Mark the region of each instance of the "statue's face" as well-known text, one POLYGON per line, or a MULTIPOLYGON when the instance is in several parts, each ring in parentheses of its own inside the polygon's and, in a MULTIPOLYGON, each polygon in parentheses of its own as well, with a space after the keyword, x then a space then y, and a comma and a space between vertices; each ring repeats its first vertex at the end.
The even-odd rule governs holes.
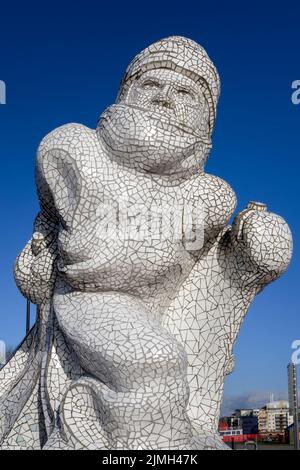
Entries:
POLYGON ((208 132, 209 109, 201 87, 191 79, 177 72, 166 69, 159 69, 145 72, 139 79, 134 81, 120 101, 139 108, 146 111, 152 111, 161 116, 161 119, 174 124, 196 135, 206 136, 208 132))
POLYGON ((202 169, 210 148, 209 141, 209 107, 200 85, 179 73, 168 69, 158 69, 143 73, 139 78, 130 83, 125 83, 116 104, 111 106, 102 114, 98 124, 97 133, 100 139, 106 144, 110 158, 122 165, 142 171, 164 175, 186 175, 202 169))

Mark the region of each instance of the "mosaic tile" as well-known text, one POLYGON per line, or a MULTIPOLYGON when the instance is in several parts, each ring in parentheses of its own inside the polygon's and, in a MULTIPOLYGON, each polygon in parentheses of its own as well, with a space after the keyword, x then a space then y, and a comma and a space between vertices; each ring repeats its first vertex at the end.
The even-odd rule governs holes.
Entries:
POLYGON ((15 281, 25 297, 38 306, 37 322, 14 356, 0 372, 0 449, 226 449, 217 431, 225 377, 234 369, 233 347, 247 311, 254 298, 265 286, 279 277, 288 267, 292 251, 292 241, 289 228, 282 218, 268 211, 264 204, 252 202, 228 225, 236 206, 236 196, 231 187, 220 178, 206 173, 204 167, 211 149, 211 141, 220 89, 220 80, 214 65, 203 48, 190 39, 174 36, 156 42, 136 56, 127 69, 115 104, 104 111, 94 131, 81 124, 68 124, 56 129, 43 139, 37 152, 36 182, 40 205, 32 237, 17 259, 15 267, 15 281))

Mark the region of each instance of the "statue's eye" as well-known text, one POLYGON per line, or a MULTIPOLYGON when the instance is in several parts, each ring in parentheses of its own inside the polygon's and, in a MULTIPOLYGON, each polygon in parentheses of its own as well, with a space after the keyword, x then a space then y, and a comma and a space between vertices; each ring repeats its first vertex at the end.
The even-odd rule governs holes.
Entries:
POLYGON ((161 85, 157 82, 152 80, 148 80, 142 83, 142 88, 147 90, 149 89, 153 89, 161 87, 159 86, 161 85))
POLYGON ((177 94, 180 98, 187 99, 191 100, 194 99, 194 96, 192 92, 186 89, 182 88, 181 88, 177 90, 177 94))

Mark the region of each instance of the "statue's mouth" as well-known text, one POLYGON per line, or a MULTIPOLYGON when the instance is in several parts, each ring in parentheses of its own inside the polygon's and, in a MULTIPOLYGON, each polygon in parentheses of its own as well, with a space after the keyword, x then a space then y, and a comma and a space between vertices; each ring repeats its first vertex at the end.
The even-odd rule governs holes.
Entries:
POLYGON ((140 106, 135 105, 125 103, 127 104, 118 104, 113 106, 115 106, 133 109, 137 110, 145 114, 148 118, 157 122, 158 123, 166 124, 168 126, 176 129, 179 131, 194 137, 198 137, 194 130, 190 127, 183 123, 179 122, 171 117, 171 113, 175 117, 175 113, 168 111, 168 112, 157 106, 150 108, 144 108, 140 106))
POLYGON ((144 117, 145 121, 149 120, 149 126, 151 123, 159 129, 167 131, 170 134, 178 135, 180 137, 186 137, 193 140, 196 143, 200 143, 210 148, 211 148, 211 140, 209 136, 204 136, 200 135, 192 128, 184 123, 178 121, 174 112, 169 110, 158 109, 158 105, 152 108, 146 108, 137 105, 125 103, 118 103, 112 105, 105 110, 98 120, 98 124, 101 128, 101 122, 110 121, 114 113, 117 113, 118 110, 129 113, 131 109, 133 113, 137 114, 135 117, 138 121, 144 117))

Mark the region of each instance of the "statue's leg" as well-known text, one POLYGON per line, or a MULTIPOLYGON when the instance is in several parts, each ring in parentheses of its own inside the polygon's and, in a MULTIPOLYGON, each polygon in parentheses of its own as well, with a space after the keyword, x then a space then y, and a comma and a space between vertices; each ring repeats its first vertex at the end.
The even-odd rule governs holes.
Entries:
POLYGON ((130 448, 140 447, 141 439, 147 448, 187 448, 191 435, 186 410, 188 398, 188 391, 186 375, 187 367, 186 353, 182 345, 156 321, 151 311, 140 301, 130 296, 113 292, 103 293, 76 293, 54 296, 54 306, 60 326, 67 340, 76 353, 82 367, 90 374, 106 385, 112 392, 109 399, 115 403, 115 409, 110 412, 113 420, 118 421, 124 435, 124 427, 128 430, 124 445, 130 448), (123 410, 118 414, 117 410, 123 410))

